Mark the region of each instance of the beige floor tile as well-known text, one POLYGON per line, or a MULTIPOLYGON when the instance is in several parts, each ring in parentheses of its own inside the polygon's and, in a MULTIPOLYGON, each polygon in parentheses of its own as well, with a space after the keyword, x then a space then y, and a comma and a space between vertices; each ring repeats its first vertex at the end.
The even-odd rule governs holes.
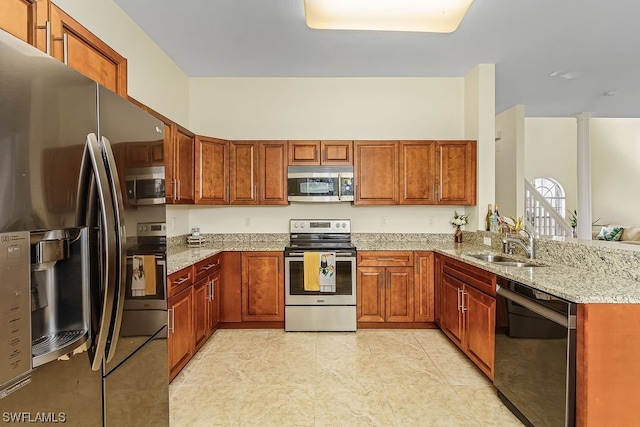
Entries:
POLYGON ((365 335, 361 332, 346 332, 344 333, 319 333, 316 339, 316 350, 317 354, 361 353, 370 354, 369 348, 367 344, 365 335))
POLYGON ((474 421, 473 414, 469 411, 461 398, 457 395, 452 387, 448 385, 441 385, 425 384, 420 386, 410 385, 401 385, 385 386, 386 391, 398 426, 417 426, 421 427, 434 426, 478 426, 474 421))
POLYGON ((170 385, 170 417, 172 426, 449 426, 517 426, 519 422, 500 402, 490 381, 438 330, 360 330, 355 333, 290 333, 280 330, 218 330, 170 385))
POLYGON ((459 353, 457 354, 433 354, 429 355, 436 366, 444 376, 450 385, 464 385, 487 386, 492 385, 491 381, 474 365, 470 362, 464 354, 459 353))
POLYGON ((333 355, 325 354, 316 356, 316 383, 318 386, 331 387, 338 387, 346 385, 355 389, 362 391, 374 388, 381 388, 383 384, 378 371, 375 360, 370 353, 338 353, 333 355))
POLYGON ((396 426, 394 416, 385 393, 382 387, 363 390, 356 386, 347 385, 330 387, 318 386, 315 391, 315 426, 396 426))
POLYGON ((373 355, 378 372, 382 381, 386 385, 407 385, 434 384, 448 384, 444 376, 431 359, 425 354, 416 356, 411 354, 405 356, 397 354, 377 353, 373 353, 373 355))
POLYGON ((494 386, 453 386, 456 393, 465 403, 470 410, 475 420, 482 426, 491 426, 512 427, 522 426, 522 424, 515 415, 511 413, 498 397, 494 386))

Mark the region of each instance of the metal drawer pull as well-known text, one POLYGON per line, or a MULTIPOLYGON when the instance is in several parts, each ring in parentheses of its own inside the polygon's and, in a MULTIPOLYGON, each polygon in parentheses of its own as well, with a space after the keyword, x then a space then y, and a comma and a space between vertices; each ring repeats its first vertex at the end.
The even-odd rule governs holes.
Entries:
POLYGON ((169 329, 168 327, 170 333, 175 333, 175 325, 174 308, 170 308, 169 310, 168 308, 168 313, 169 317, 168 321, 169 325, 169 329))
POLYGON ((190 279, 187 277, 182 277, 178 279, 174 282, 176 284, 174 285, 179 285, 190 279))
POLYGON ((376 258, 377 261, 397 261, 397 259, 393 258, 376 258))

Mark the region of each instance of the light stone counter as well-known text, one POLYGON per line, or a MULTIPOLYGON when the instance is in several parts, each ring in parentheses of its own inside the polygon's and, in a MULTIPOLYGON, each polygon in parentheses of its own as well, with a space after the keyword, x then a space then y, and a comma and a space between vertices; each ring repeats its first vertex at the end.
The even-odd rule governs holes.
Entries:
POLYGON ((216 242, 201 248, 188 248, 185 246, 172 247, 169 251, 167 259, 167 270, 169 275, 181 269, 189 266, 223 251, 283 251, 288 241, 275 240, 271 242, 259 241, 244 241, 216 242))
MULTIPOLYGON (((383 251, 434 251, 471 264, 506 278, 511 279, 556 296, 577 303, 640 303, 640 281, 637 268, 640 252, 626 251, 620 253, 588 252, 581 245, 571 244, 562 247, 542 241, 536 243, 538 256, 533 262, 544 264, 544 267, 505 267, 478 260, 466 255, 484 253, 499 254, 500 241, 494 237, 493 247, 474 243, 488 233, 465 233, 464 241, 472 243, 453 244, 451 234, 353 234, 352 239, 358 250, 383 251)), ((172 273, 222 251, 282 251, 288 243, 288 235, 275 234, 270 236, 262 235, 232 236, 227 234, 221 239, 212 239, 201 249, 187 249, 184 245, 170 246, 168 258, 168 274, 172 273)), ((527 261, 523 256, 512 256, 520 260, 527 261)))
MULTIPOLYGON (((503 277, 514 280, 558 297, 577 303, 640 303, 640 282, 622 277, 593 271, 585 269, 568 267, 562 264, 551 263, 544 260, 532 260, 533 263, 545 265, 541 267, 507 267, 489 263, 468 256, 468 255, 485 253, 502 254, 490 247, 466 243, 459 244, 434 242, 402 241, 397 242, 387 241, 377 241, 373 242, 361 242, 358 246, 358 250, 415 250, 432 251, 446 255, 491 272, 503 277)), ((523 257, 508 255, 508 257, 523 261, 531 261, 523 257)))

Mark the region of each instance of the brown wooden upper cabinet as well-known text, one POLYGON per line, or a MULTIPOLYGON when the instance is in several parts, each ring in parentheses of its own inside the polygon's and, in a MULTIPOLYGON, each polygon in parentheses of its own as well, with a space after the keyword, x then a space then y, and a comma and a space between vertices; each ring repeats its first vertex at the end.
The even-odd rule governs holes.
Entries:
POLYGON ((52 3, 51 8, 52 55, 74 69, 123 97, 127 97, 127 63, 126 59, 52 3))
POLYGON ((59 8, 48 0, 2 0, 0 7, 0 27, 13 35, 62 61, 69 66, 116 93, 126 97, 127 93, 127 60, 59 8))
POLYGON ((229 147, 229 158, 230 196, 229 203, 233 205, 288 205, 286 176, 287 168, 287 141, 231 141, 229 147))
POLYGON ((126 151, 126 168, 139 168, 164 165, 164 140, 150 142, 146 141, 138 142, 131 142, 125 143, 126 151))
POLYGON ((436 163, 437 171, 437 204, 446 205, 476 205, 476 174, 477 162, 476 141, 467 140, 465 141, 437 141, 436 145, 437 151, 436 163))
POLYGON ((36 47, 44 52, 50 53, 50 41, 47 45, 47 37, 50 40, 51 29, 49 19, 49 14, 50 2, 47 0, 3 0, 0 4, 0 28, 6 31, 16 37, 36 47), (49 51, 46 50, 49 45, 49 51))
POLYGON ((195 196, 195 204, 225 205, 229 203, 229 141, 202 136, 196 136, 195 161, 195 177, 196 181, 195 196))
POLYGON ((303 141, 289 141, 288 146, 288 165, 294 166, 311 165, 353 165, 353 145, 352 141, 343 140, 327 141, 313 140, 303 141))
POLYGON ((436 141, 399 141, 399 155, 400 159, 399 174, 400 195, 399 204, 436 204, 436 141))
POLYGON ((355 205, 407 204, 424 205, 434 204, 451 205, 474 205, 476 201, 476 141, 430 141, 413 140, 409 141, 354 141, 354 167, 356 192, 355 205))
POLYGON ((354 141, 354 166, 355 192, 354 205, 389 205, 398 203, 398 141, 354 141))

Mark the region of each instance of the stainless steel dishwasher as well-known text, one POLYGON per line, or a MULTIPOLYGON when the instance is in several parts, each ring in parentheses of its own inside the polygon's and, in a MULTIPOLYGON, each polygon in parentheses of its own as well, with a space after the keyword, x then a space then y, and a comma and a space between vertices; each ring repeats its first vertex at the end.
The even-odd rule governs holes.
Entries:
POLYGON ((496 318, 495 361, 494 386, 498 389, 498 396, 521 421, 529 426, 575 426, 576 310, 576 304, 537 290, 523 284, 499 277, 497 285, 496 318))

